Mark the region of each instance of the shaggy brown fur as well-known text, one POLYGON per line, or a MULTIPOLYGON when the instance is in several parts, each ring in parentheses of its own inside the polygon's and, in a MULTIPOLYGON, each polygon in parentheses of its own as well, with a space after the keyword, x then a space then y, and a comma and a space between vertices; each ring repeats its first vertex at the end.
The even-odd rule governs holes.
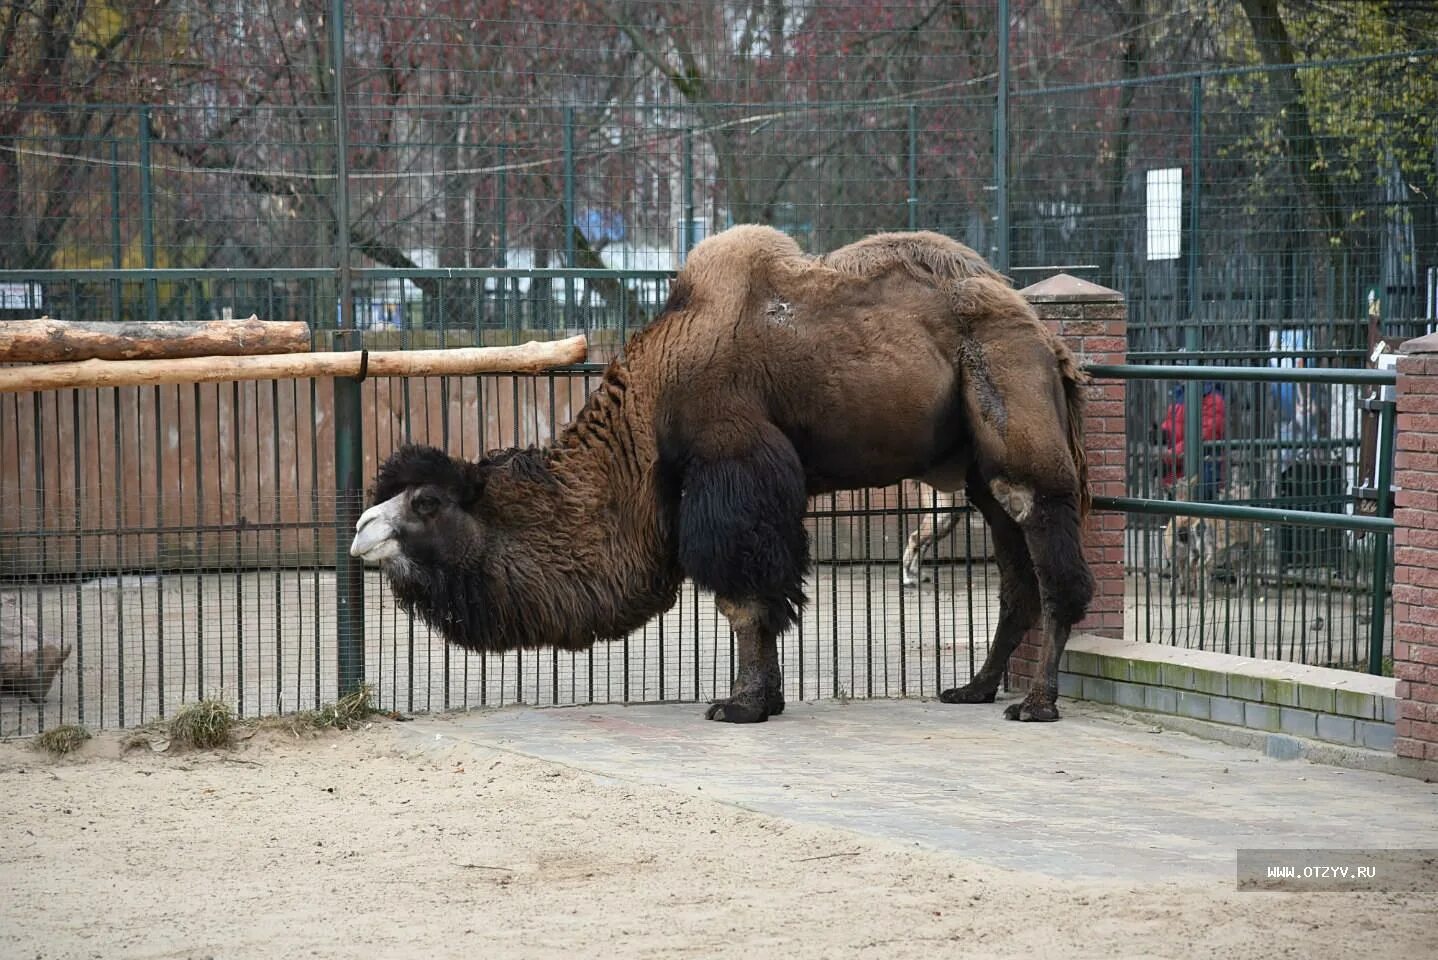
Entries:
POLYGON ((739 655, 733 696, 710 707, 711 719, 760 721, 784 709, 775 637, 796 620, 809 559, 803 516, 809 495, 918 478, 944 490, 963 486, 994 529, 1005 596, 993 653, 972 685, 942 694, 954 701, 992 701, 1005 662, 1023 632, 1045 613, 1047 678, 1012 715, 1022 719, 1054 719, 1058 654, 1092 593, 1092 578, 1079 550, 1078 523, 1088 493, 1081 451, 1077 364, 1021 298, 971 250, 936 234, 880 234, 819 259, 806 257, 789 237, 766 227, 744 226, 717 235, 694 248, 658 321, 633 339, 573 423, 547 449, 505 452, 470 465, 420 447, 401 450, 383 467, 353 552, 380 558, 397 596, 460 645, 481 651, 544 645, 576 648, 625 634, 672 605, 683 576, 714 592, 736 633, 739 655))

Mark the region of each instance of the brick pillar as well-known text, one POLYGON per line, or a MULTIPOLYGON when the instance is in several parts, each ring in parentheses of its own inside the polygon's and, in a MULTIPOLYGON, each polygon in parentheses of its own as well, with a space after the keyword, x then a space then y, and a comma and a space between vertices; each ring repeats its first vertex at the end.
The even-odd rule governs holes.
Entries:
MULTIPOLYGON (((1126 358, 1126 305, 1120 292, 1061 273, 1021 291, 1043 321, 1062 338, 1083 364, 1123 364, 1126 358)), ((1097 584, 1088 616, 1075 627, 1075 631, 1114 637, 1123 637, 1125 576, 1123 563, 1125 515, 1095 511, 1090 514, 1083 527, 1083 549, 1097 584)), ((1124 382, 1097 379, 1087 387, 1084 435, 1091 489, 1094 496, 1123 496, 1126 446, 1124 382)), ((1038 673, 1041 635, 1032 630, 1010 660, 1010 680, 1014 687, 1023 688, 1038 673)))
POLYGON ((1399 351, 1397 398, 1396 449, 1393 480, 1395 487, 1394 652, 1397 709, 1395 752, 1401 757, 1438 761, 1438 335, 1430 335, 1406 342, 1399 351))

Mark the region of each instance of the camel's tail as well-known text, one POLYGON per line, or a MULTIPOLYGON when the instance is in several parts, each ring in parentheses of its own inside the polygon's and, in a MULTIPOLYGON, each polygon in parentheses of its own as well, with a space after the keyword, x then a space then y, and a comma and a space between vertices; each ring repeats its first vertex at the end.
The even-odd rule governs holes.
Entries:
POLYGON ((1085 518, 1091 510, 1092 500, 1083 432, 1084 407, 1085 403, 1084 390, 1090 379, 1078 364, 1077 360, 1062 342, 1057 342, 1057 358, 1059 362, 1067 409, 1067 440, 1077 475, 1080 519, 1085 518))

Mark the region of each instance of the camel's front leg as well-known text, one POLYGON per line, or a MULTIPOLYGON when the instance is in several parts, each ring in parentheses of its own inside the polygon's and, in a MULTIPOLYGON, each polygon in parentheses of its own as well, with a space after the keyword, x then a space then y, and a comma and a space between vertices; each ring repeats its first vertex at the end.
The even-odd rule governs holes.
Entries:
POLYGON ((736 723, 762 722, 783 712, 784 702, 781 671, 778 659, 776 638, 779 631, 772 628, 767 605, 757 601, 735 601, 719 597, 716 604, 729 621, 736 637, 737 670, 730 697, 715 701, 706 712, 707 719, 736 723))

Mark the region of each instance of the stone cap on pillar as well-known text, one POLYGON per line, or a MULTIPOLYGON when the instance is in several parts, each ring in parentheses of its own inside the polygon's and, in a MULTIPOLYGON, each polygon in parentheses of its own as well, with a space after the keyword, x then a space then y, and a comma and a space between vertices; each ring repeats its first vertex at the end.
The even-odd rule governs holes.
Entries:
POLYGON ((1422 336, 1407 340, 1398 347, 1397 353, 1406 355, 1417 354, 1429 354, 1438 353, 1438 333, 1432 333, 1422 336))
POLYGON ((1121 302, 1125 298, 1121 292, 1082 279, 1066 273, 1059 273, 1020 290, 1020 294, 1031 302, 1069 303, 1076 302, 1121 302))

